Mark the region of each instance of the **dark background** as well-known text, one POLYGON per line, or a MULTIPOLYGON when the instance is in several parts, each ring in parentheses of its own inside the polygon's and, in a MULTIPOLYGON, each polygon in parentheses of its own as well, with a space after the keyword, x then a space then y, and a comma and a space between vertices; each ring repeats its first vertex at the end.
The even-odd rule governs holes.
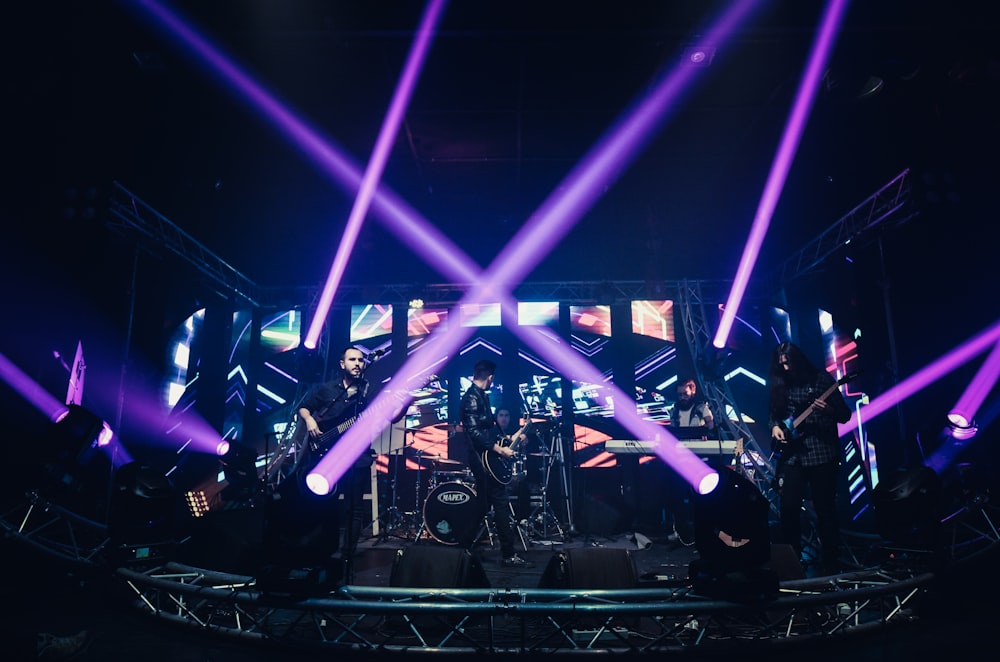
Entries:
MULTIPOLYGON (((136 3, 58 1, 21 7, 11 15, 3 44, 5 105, 2 270, 4 315, 0 351, 55 395, 65 391, 65 373, 51 352, 70 357, 80 339, 88 352, 88 396, 97 411, 115 411, 122 383, 158 381, 165 342, 180 320, 218 296, 189 266, 147 242, 136 257, 135 239, 108 230, 106 205, 115 180, 252 281, 262 286, 315 287, 322 283, 354 200, 199 61, 136 3)), ((959 1, 851 3, 777 207, 748 294, 747 307, 783 300, 792 308, 825 307, 845 329, 863 328, 862 353, 868 365, 866 390, 874 396, 997 321, 997 262, 993 242, 1000 72, 995 11, 987 3, 959 1), (776 266, 907 168, 918 214, 905 223, 882 225, 795 282, 773 282, 776 266)), ((649 89, 657 74, 680 62, 684 49, 703 40, 705 27, 726 2, 454 2, 445 10, 382 180, 484 267, 623 111, 649 89)), ((798 86, 821 11, 820 3, 767 2, 723 44, 692 90, 631 166, 607 185, 595 205, 529 277, 533 281, 732 279, 798 86)), ((423 2, 212 2, 170 3, 187 25, 362 166, 366 162, 423 10, 423 2)), ((367 220, 344 276, 344 284, 440 283, 443 277, 372 217, 367 220)), ((936 420, 956 401, 982 362, 979 356, 904 403, 883 434, 909 448, 914 432, 936 420)), ((981 411, 981 436, 991 435, 995 395, 981 411)), ((11 410, 8 419, 35 419, 38 412, 11 410)), ((5 407, 19 407, 17 396, 5 390, 5 407)))

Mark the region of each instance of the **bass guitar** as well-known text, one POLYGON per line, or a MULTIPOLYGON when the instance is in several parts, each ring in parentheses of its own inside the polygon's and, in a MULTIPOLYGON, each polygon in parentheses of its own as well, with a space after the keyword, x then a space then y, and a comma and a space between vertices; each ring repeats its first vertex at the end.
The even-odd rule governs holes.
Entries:
MULTIPOLYGON (((317 424, 321 432, 319 436, 313 437, 308 435, 308 431, 305 431, 310 448, 313 452, 322 455, 329 451, 337 440, 362 416, 359 414, 335 422, 331 419, 321 420, 317 420, 317 424)), ((305 430, 305 425, 301 426, 305 430)))
POLYGON ((856 378, 860 374, 860 370, 847 374, 836 381, 823 393, 811 403, 796 417, 789 417, 780 423, 785 432, 785 439, 771 445, 777 463, 776 476, 776 481, 780 482, 780 471, 782 457, 795 450, 798 442, 802 436, 800 426, 817 409, 816 400, 824 402, 841 386, 856 378))
POLYGON ((484 465, 492 477, 502 485, 509 485, 513 478, 515 465, 519 446, 524 440, 532 424, 531 418, 526 415, 526 422, 519 430, 509 437, 502 437, 498 443, 503 447, 508 447, 514 450, 516 454, 509 458, 503 457, 490 450, 483 452, 482 459, 484 465))

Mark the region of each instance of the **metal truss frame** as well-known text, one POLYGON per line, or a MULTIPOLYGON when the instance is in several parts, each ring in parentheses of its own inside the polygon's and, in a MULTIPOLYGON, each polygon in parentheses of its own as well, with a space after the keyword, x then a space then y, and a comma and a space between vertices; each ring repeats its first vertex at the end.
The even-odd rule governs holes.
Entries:
POLYGON ((742 472, 753 481, 774 507, 776 513, 778 496, 772 488, 774 470, 770 460, 770 453, 765 453, 756 440, 725 379, 721 375, 705 374, 705 367, 715 364, 711 342, 713 330, 709 328, 700 281, 681 281, 678 286, 678 307, 687 342, 701 386, 710 407, 715 414, 716 425, 724 429, 732 439, 742 439, 743 451, 736 460, 742 472))
POLYGON ((84 517, 46 499, 36 489, 27 492, 24 500, 15 504, 0 517, 0 527, 7 538, 16 538, 39 550, 71 563, 87 565, 99 563, 109 544, 109 538, 107 526, 84 517))
POLYGON ((430 589, 345 586, 327 598, 294 597, 264 593, 252 577, 219 573, 171 563, 144 571, 122 568, 116 572, 135 595, 135 607, 149 615, 214 633, 314 649, 415 652, 519 653, 627 652, 644 654, 691 650, 725 650, 737 644, 743 652, 749 647, 829 640, 915 620, 911 605, 933 575, 892 575, 876 570, 782 583, 776 599, 733 602, 697 596, 689 589, 643 588, 631 590, 511 589, 430 589))
POLYGON ((998 510, 984 495, 973 495, 940 521, 943 550, 891 548, 876 538, 857 547, 855 558, 879 556, 884 560, 857 571, 826 577, 780 582, 778 592, 737 601, 697 594, 690 586, 619 589, 400 588, 344 585, 335 590, 294 582, 263 581, 258 577, 220 572, 132 554, 135 549, 156 546, 113 543, 105 526, 82 517, 32 491, 0 519, 5 538, 21 542, 80 567, 107 571, 134 596, 133 606, 147 615, 210 633, 273 643, 295 649, 492 653, 515 652, 553 653, 715 651, 823 641, 832 643, 850 635, 919 621, 915 602, 938 573, 1000 549, 998 510))
POLYGON ((121 231, 129 229, 169 250, 193 266, 200 272, 222 287, 231 295, 242 299, 255 308, 261 305, 261 289, 251 280, 218 256, 137 196, 115 181, 112 185, 109 208, 111 219, 108 224, 113 229, 121 231))
POLYGON ((859 241, 868 233, 877 227, 894 220, 898 226, 920 213, 911 202, 910 173, 908 167, 873 194, 780 264, 774 275, 774 282, 784 284, 806 273, 819 265, 839 249, 849 243, 859 241))

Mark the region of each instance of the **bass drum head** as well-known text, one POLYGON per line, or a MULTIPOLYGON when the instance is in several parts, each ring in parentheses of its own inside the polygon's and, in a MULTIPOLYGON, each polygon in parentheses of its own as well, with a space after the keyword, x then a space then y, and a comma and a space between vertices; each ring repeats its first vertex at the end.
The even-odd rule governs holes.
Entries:
POLYGON ((461 482, 448 482, 438 485, 429 492, 423 507, 423 517, 426 529, 431 537, 445 545, 457 545, 464 541, 470 541, 480 520, 480 508, 476 491, 471 486, 461 482))

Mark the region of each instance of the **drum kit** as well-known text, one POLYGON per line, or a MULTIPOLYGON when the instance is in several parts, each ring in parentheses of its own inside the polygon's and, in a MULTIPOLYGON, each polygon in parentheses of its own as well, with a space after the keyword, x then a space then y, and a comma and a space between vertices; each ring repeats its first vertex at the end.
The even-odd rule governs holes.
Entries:
MULTIPOLYGON (((438 455, 426 455, 420 448, 412 451, 416 461, 414 511, 402 513, 397 506, 398 469, 406 463, 401 458, 395 464, 390 485, 392 503, 381 518, 380 541, 392 536, 417 542, 428 537, 444 545, 458 545, 472 537, 476 540, 486 532, 492 542, 494 529, 490 519, 481 519, 474 474, 463 462, 438 455), (431 465, 426 495, 422 494, 424 482, 425 462, 431 465)), ((529 455, 542 458, 542 477, 540 481, 540 500, 528 518, 516 524, 523 546, 527 550, 529 540, 543 544, 552 544, 548 539, 554 535, 564 538, 565 533, 548 502, 548 484, 552 467, 558 455, 543 447, 542 452, 529 455)), ((524 479, 527 474, 525 458, 522 454, 515 462, 514 483, 524 479)), ((406 443, 398 452, 402 458, 406 449, 406 443)))

